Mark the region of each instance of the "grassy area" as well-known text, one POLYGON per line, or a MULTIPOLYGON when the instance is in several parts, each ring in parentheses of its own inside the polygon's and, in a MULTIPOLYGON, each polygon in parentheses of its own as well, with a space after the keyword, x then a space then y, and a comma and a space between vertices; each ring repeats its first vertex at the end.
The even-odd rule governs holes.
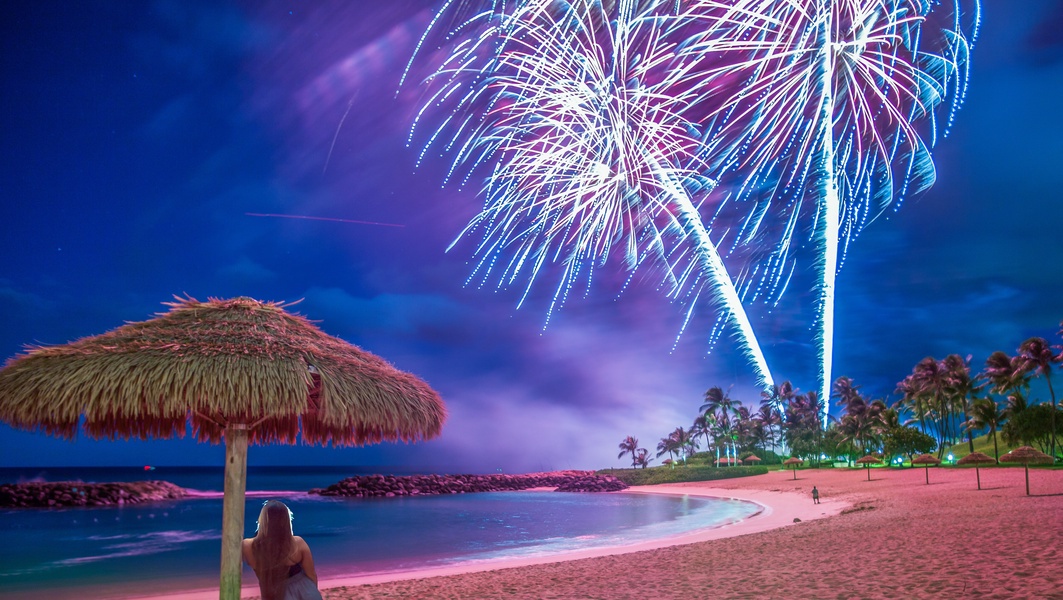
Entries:
MULTIPOLYGON (((974 437, 974 450, 985 454, 991 457, 994 457, 994 449, 992 437, 986 435, 974 437)), ((957 460, 968 455, 970 451, 969 443, 965 440, 946 448, 945 454, 952 453, 957 460)), ((998 431, 997 438, 999 453, 1002 456, 1009 451, 1018 447, 1005 444, 1001 438, 998 431)))
POLYGON ((649 485, 698 481, 708 481, 764 474, 768 472, 768 468, 764 466, 751 466, 719 467, 691 464, 674 467, 661 466, 642 469, 605 469, 596 472, 601 475, 611 475, 630 485, 649 485))

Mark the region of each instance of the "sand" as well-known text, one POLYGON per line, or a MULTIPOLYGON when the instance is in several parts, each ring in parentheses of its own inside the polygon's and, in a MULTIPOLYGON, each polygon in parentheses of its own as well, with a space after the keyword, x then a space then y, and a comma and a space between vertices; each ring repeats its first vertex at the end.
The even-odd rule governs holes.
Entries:
MULTIPOLYGON (((870 482, 864 470, 812 469, 799 471, 795 481, 790 471, 731 480, 630 488, 633 492, 705 495, 745 499, 762 505, 763 511, 751 519, 717 528, 631 546, 591 550, 544 558, 464 563, 443 569, 320 581, 326 600, 383 599, 673 599, 710 598, 775 599, 806 598, 825 599, 1063 599, 1063 470, 1033 469, 1030 474, 1032 496, 1027 496, 1022 467, 981 469, 982 490, 977 490, 975 469, 930 468, 928 486, 924 469, 872 469, 870 482), (821 504, 813 504, 810 493, 813 484, 821 491, 821 504)), ((217 590, 165 596, 172 600, 217 599, 217 590)), ((243 598, 258 596, 255 581, 244 581, 243 598)))
POLYGON ((796 482, 789 471, 733 480, 635 488, 637 492, 706 494, 750 499, 767 507, 761 514, 745 522, 643 546, 593 551, 604 556, 550 558, 547 562, 467 564, 443 573, 439 571, 387 576, 402 579, 378 584, 367 578, 321 581, 323 596, 329 600, 398 598, 441 599, 538 598, 635 599, 672 598, 945 598, 1063 598, 1063 471, 1036 469, 1030 472, 1032 496, 1026 496, 1022 468, 981 469, 982 490, 977 490, 974 469, 930 468, 928 486, 922 468, 908 469, 872 469, 869 482, 864 471, 833 469, 799 471, 796 482), (821 490, 822 503, 814 506, 809 493, 814 484, 821 490))

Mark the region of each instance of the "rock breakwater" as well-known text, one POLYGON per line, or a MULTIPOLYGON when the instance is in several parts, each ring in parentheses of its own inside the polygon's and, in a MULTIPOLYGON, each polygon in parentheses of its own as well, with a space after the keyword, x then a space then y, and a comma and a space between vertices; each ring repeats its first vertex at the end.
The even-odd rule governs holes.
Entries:
POLYGON ((85 506, 99 506, 137 504, 152 501, 181 498, 186 495, 186 490, 166 481, 142 481, 136 482, 99 483, 71 482, 35 482, 0 485, 0 508, 55 508, 85 506))
POLYGON ((323 489, 317 488, 310 490, 310 494, 364 498, 433 495, 525 490, 535 488, 553 488, 557 491, 572 492, 611 492, 626 489, 627 485, 615 477, 598 475, 591 471, 563 471, 557 472, 510 475, 502 474, 476 475, 424 475, 406 476, 372 475, 350 477, 323 489))

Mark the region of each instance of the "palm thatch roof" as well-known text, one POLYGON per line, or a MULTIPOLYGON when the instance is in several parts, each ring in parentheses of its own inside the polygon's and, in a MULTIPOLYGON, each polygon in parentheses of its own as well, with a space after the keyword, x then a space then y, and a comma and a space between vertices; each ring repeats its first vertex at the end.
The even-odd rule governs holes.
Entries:
POLYGON ((997 462, 994 458, 980 452, 972 452, 957 461, 956 465, 967 465, 972 464, 976 465, 993 463, 997 462))
POLYGON ((880 459, 872 455, 867 455, 855 461, 856 464, 864 465, 867 464, 878 464, 882 462, 880 459))
POLYGON ((439 395, 421 379, 396 369, 378 356, 324 333, 307 319, 284 310, 292 305, 241 298, 200 302, 191 298, 177 298, 166 312, 144 322, 129 323, 107 333, 56 346, 35 347, 9 360, 0 372, 0 419, 15 427, 73 439, 83 414, 85 434, 95 438, 166 438, 183 435, 189 422, 200 441, 219 442, 226 426, 249 426, 251 443, 294 443, 300 431, 305 442, 344 446, 396 440, 413 441, 434 437, 440 432, 447 413, 439 395))
POLYGON ((759 462, 763 459, 761 459, 755 455, 751 455, 742 460, 747 461, 759 462))
POLYGON ((789 466, 790 465, 796 465, 803 464, 803 460, 797 457, 792 457, 783 462, 783 465, 789 466))
POLYGON ((930 454, 920 454, 912 459, 911 464, 914 465, 936 465, 941 463, 941 460, 934 456, 930 454))
POLYGON ((1024 446, 1013 450, 1000 457, 1000 461, 1027 464, 1049 464, 1054 462, 1054 459, 1050 456, 1041 452, 1030 446, 1024 446))

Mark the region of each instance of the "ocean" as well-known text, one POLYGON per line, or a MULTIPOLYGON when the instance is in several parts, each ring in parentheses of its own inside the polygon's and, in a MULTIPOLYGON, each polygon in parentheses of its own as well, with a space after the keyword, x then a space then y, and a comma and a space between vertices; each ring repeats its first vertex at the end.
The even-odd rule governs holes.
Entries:
MULTIPOLYGON (((321 579, 438 567, 462 561, 545 555, 587 548, 628 544, 732 522, 755 514, 760 507, 742 501, 620 493, 588 494, 529 491, 379 499, 328 498, 306 494, 307 489, 329 485, 347 477, 371 472, 350 467, 249 467, 244 536, 252 536, 261 504, 268 498, 283 500, 294 512, 293 531, 308 540, 321 579)), ((102 482, 161 479, 200 493, 194 498, 123 507, 0 510, 0 598, 107 598, 217 587, 220 558, 222 468, 160 467, 153 471, 131 468, 0 468, 0 484, 29 480, 102 482)), ((255 581, 253 573, 245 567, 244 583, 255 581)))

